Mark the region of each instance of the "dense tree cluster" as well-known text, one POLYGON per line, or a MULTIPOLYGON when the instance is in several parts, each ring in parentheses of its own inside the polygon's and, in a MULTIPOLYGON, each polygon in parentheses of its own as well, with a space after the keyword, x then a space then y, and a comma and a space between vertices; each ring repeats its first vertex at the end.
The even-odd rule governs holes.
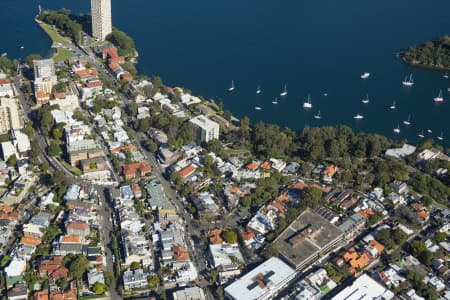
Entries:
POLYGON ((1 56, 0 59, 0 70, 9 74, 12 74, 15 70, 17 65, 17 61, 11 60, 7 57, 5 56, 1 56))
POLYGON ((74 41, 79 42, 81 38, 82 26, 70 18, 70 11, 66 10, 55 11, 45 10, 38 15, 38 19, 48 24, 53 25, 57 28, 66 36, 70 38, 74 41))
POLYGON ((134 56, 135 54, 135 44, 132 38, 127 35, 127 34, 115 28, 114 27, 112 31, 106 38, 106 39, 117 47, 120 55, 129 56, 134 56))
POLYGON ((439 40, 431 41, 418 45, 410 47, 405 51, 404 56, 405 61, 409 63, 414 64, 421 65, 429 67, 450 68, 450 36, 443 36, 439 40))

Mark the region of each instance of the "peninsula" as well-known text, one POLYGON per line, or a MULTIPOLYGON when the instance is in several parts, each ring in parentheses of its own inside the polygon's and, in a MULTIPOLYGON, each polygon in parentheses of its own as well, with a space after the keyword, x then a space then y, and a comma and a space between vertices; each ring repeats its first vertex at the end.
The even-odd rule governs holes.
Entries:
POLYGON ((412 65, 425 67, 430 68, 439 69, 443 69, 447 70, 450 69, 450 36, 446 35, 437 40, 425 42, 425 43, 409 47, 403 54, 403 58, 405 62, 412 65))

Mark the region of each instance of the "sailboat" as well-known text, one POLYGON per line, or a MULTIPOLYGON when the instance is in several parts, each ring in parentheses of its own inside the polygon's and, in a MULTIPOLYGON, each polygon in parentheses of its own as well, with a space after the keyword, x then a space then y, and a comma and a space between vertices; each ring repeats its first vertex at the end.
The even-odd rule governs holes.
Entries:
POLYGON ((361 102, 365 104, 368 104, 369 102, 369 98, 368 93, 364 99, 363 98, 361 102))
POLYGON ((370 77, 370 73, 366 72, 364 73, 359 77, 362 79, 366 79, 370 77))
POLYGON ((438 95, 438 96, 433 99, 435 103, 436 102, 439 103, 444 101, 442 90, 441 89, 438 95))
POLYGON ((436 138, 441 141, 444 140, 443 132, 441 132, 441 135, 436 138))
POLYGON ((234 80, 232 80, 231 83, 231 85, 229 89, 228 89, 230 92, 235 90, 234 80))
POLYGON ((256 92, 256 94, 260 94, 261 93, 261 89, 260 86, 258 86, 256 92))
POLYGON ((306 101, 306 102, 303 103, 303 108, 307 109, 312 108, 312 104, 311 101, 310 96, 309 94, 308 97, 306 101))
POLYGON ((446 73, 442 76, 447 79, 449 78, 448 72, 444 72, 446 73))
POLYGON ((288 92, 287 91, 287 87, 288 86, 284 85, 284 89, 283 90, 280 94, 280 96, 285 97, 283 96, 287 96, 288 92))
POLYGON ((414 85, 414 81, 413 79, 412 72, 409 77, 408 79, 407 75, 402 82, 403 85, 409 87, 413 86, 414 85))
POLYGON ((314 116, 315 119, 321 119, 322 118, 320 110, 319 110, 317 114, 315 115, 314 116))
POLYGON ((359 120, 363 119, 364 117, 364 116, 360 114, 357 114, 353 116, 354 119, 359 120))
POLYGON ((396 108, 396 104, 395 99, 390 107, 391 110, 395 110, 396 108))
POLYGON ((424 131, 422 130, 418 135, 419 138, 424 138, 424 131))
POLYGON ((277 103, 278 105, 278 100, 276 97, 273 102, 272 100, 272 104, 276 105, 277 103))
POLYGON ((403 122, 404 124, 409 126, 410 125, 411 125, 410 119, 411 115, 408 115, 408 116, 407 120, 404 120, 403 122))
POLYGON ((398 125, 397 127, 393 129, 393 132, 397 134, 401 133, 400 132, 400 126, 398 125))

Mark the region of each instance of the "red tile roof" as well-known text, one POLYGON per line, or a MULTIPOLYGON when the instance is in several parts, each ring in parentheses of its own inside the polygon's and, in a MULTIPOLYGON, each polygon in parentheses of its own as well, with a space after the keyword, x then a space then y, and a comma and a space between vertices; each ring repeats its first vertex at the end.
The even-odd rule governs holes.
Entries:
POLYGON ((137 162, 139 163, 134 163, 123 166, 123 173, 126 179, 131 179, 136 177, 136 173, 139 172, 140 176, 144 176, 151 172, 151 168, 147 163, 143 162, 137 162))
POLYGON ((250 240, 254 238, 255 238, 255 233, 252 231, 249 231, 241 233, 242 238, 246 241, 250 240))
POLYGON ((75 221, 76 222, 70 222, 66 224, 66 228, 69 229, 83 231, 85 231, 89 229, 89 227, 87 223, 75 221))
POLYGON ((37 237, 23 236, 21 239, 20 244, 33 246, 37 246, 42 243, 41 238, 37 237))
POLYGON ((178 173, 181 178, 185 178, 189 176, 194 173, 197 168, 195 165, 191 164, 187 166, 179 171, 178 173))

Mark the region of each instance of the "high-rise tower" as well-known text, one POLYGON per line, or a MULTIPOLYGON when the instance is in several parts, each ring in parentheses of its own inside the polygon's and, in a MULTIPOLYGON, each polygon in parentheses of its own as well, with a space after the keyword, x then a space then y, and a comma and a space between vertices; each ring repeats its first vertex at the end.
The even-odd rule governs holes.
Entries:
POLYGON ((93 37, 103 41, 107 35, 111 33, 112 29, 111 8, 111 0, 91 0, 91 6, 92 28, 92 33, 93 37))

